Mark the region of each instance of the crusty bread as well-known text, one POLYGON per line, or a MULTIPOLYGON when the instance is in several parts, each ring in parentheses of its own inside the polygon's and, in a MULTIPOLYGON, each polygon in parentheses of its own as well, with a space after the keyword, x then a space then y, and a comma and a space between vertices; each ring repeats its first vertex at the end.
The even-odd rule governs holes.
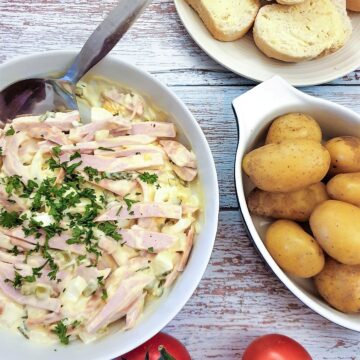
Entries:
POLYGON ((352 10, 350 11, 355 11, 359 12, 360 10, 360 0, 347 0, 347 9, 352 10))
POLYGON ((242 37, 252 26, 260 6, 260 0, 186 0, 194 9, 198 14, 208 29, 215 38, 221 41, 233 41, 242 37))
POLYGON ((350 20, 346 13, 345 0, 307 0, 302 4, 289 6, 277 4, 267 5, 261 8, 256 19, 253 32, 255 42, 259 49, 269 57, 288 62, 297 62, 308 60, 334 52, 341 48, 347 41, 352 31, 350 20))

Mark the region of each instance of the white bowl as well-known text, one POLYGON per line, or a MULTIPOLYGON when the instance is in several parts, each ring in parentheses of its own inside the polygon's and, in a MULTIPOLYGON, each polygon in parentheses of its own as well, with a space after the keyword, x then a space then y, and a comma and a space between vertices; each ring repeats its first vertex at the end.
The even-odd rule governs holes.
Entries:
POLYGON ((360 331, 360 315, 345 314, 336 310, 327 304, 318 294, 311 280, 307 280, 289 276, 280 269, 271 256, 264 245, 263 241, 265 233, 270 221, 262 217, 252 216, 249 212, 246 200, 247 196, 254 186, 243 172, 241 166, 242 159, 245 153, 259 145, 260 140, 264 141, 266 131, 275 117, 291 112, 304 112, 310 114, 319 122, 325 138, 334 137, 342 135, 351 135, 360 136, 360 116, 354 112, 344 107, 329 101, 307 95, 294 88, 280 77, 276 76, 252 89, 234 100, 233 105, 238 120, 239 132, 239 141, 235 165, 235 177, 237 194, 243 218, 250 238, 266 262, 277 276, 288 288, 293 294, 314 311, 333 322, 349 329, 360 331))
MULTIPOLYGON (((93 69, 92 73, 106 77, 119 82, 149 96, 159 106, 173 116, 172 120, 186 137, 197 157, 198 161, 199 177, 204 195, 204 213, 201 233, 197 237, 191 256, 185 270, 178 279, 169 293, 147 309, 143 317, 135 328, 126 332, 115 332, 98 341, 85 345, 80 342, 76 342, 68 346, 44 347, 29 342, 11 331, 0 330, 0 340, 1 358, 8 360, 16 360, 24 358, 28 360, 61 360, 65 359, 88 360, 108 360, 132 350, 153 336, 169 323, 182 308, 192 295, 199 283, 208 264, 215 240, 218 220, 219 199, 217 177, 213 158, 209 146, 201 129, 194 118, 183 103, 177 98, 175 94, 150 75, 134 66, 124 62, 114 57, 109 56, 93 69)), ((0 90, 11 83, 21 79, 62 72, 69 66, 76 56, 76 52, 61 51, 25 56, 6 63, 0 66, 0 90)))

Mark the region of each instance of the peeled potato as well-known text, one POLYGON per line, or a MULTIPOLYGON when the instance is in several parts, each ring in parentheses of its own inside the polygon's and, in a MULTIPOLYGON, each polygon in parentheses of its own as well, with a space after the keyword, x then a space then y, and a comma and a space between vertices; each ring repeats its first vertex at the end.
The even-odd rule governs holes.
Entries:
POLYGON ((295 222, 287 220, 279 220, 271 224, 266 233, 265 245, 271 255, 279 266, 285 271, 293 275, 304 278, 309 278, 319 273, 322 269, 324 265, 324 255, 322 250, 314 238, 307 233, 295 222))
POLYGON ((334 199, 350 203, 357 206, 360 206, 360 172, 355 173, 339 174, 335 176, 328 182, 327 187, 327 191, 330 197, 334 199))
POLYGON ((308 221, 312 212, 317 205, 322 202, 329 199, 327 194, 325 185, 322 183, 318 183, 297 191, 285 193, 273 193, 264 191, 256 188, 249 194, 248 201, 249 210, 252 214, 279 219, 287 219, 297 221, 308 221))
POLYGON ((255 185, 262 190, 270 192, 290 192, 302 189, 306 187, 321 181, 328 171, 330 163, 330 157, 328 151, 319 143, 312 140, 302 139, 294 139, 292 140, 285 140, 277 144, 269 144, 256 149, 245 155, 242 166, 244 171, 250 178, 255 185))
POLYGON ((299 113, 290 113, 279 117, 274 120, 269 129, 266 139, 266 144, 282 142, 281 141, 285 140, 296 139, 306 139, 321 142, 322 136, 321 128, 315 120, 310 116, 305 114, 299 113))
POLYGON ((360 312, 360 265, 344 265, 330 258, 328 258, 322 271, 314 278, 316 287, 323 299, 335 308, 346 313, 356 313, 360 312))
POLYGON ((352 136, 340 136, 342 137, 337 137, 330 140, 324 145, 329 152, 331 157, 331 165, 330 169, 332 174, 355 172, 360 172, 360 138, 352 136))
POLYGON ((338 261, 344 264, 351 265, 360 265, 360 208, 344 202, 335 200, 327 200, 316 207, 310 217, 310 226, 315 238, 325 252, 338 261))

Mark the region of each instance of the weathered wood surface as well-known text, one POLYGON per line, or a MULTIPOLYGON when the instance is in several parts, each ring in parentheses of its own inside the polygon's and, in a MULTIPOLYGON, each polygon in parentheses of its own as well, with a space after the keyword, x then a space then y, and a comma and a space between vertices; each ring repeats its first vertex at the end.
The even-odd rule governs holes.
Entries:
MULTIPOLYGON (((231 101, 252 86, 252 82, 228 72, 203 53, 187 34, 178 17, 172 0, 155 0, 131 31, 114 50, 114 54, 149 71, 173 89, 192 111, 206 134, 213 152, 218 170, 221 196, 221 208, 219 228, 215 249, 208 269, 197 291, 184 308, 165 330, 173 334, 186 344, 194 360, 213 359, 239 360, 246 345, 256 336, 271 332, 278 332, 290 335, 305 345, 316 360, 341 359, 360 359, 359 334, 340 328, 315 314, 296 299, 264 265, 245 234, 244 227, 240 220, 233 181, 233 166, 237 140, 237 129, 231 107, 231 101)), ((0 63, 20 55, 43 51, 63 49, 79 49, 94 28, 114 5, 117 0, 0 0, 0 63)), ((360 113, 360 69, 329 84, 304 89, 307 93, 325 98, 347 106, 360 113)))

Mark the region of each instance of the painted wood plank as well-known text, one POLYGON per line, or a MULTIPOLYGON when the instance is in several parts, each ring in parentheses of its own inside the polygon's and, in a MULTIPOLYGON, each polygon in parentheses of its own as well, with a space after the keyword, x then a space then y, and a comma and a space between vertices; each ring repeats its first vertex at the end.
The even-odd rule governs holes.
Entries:
MULTIPOLYGON (((231 85, 235 86, 252 84, 252 82, 229 72, 209 58, 195 43, 186 32, 175 10, 172 0, 155 0, 134 27, 114 49, 112 53, 127 61, 134 63, 155 74, 168 85, 178 86, 183 85, 231 85)), ((19 55, 50 50, 69 49, 79 49, 97 25, 116 3, 116 0, 105 0, 98 2, 83 0, 1 0, 0 5, 0 63, 19 55)), ((360 84, 360 69, 341 79, 335 81, 331 84, 360 84)))
MULTIPOLYGON (((234 208, 238 206, 235 194, 233 168, 237 143, 237 128, 231 105, 232 100, 251 88, 245 86, 221 87, 199 87, 189 86, 187 87, 172 87, 176 94, 182 99, 192 112, 202 128, 208 140, 213 153, 217 168, 219 178, 220 196, 220 204, 222 208, 234 208)), ((322 87, 310 87, 303 90, 309 94, 324 98, 348 107, 360 113, 360 87, 356 86, 324 86, 322 87)), ((301 109, 294 109, 294 111, 301 111, 301 109)))
POLYGON ((238 211, 221 211, 219 229, 214 251, 208 269, 195 294, 179 314, 165 329, 185 343, 191 354, 193 360, 215 359, 240 360, 245 347, 257 336, 269 333, 280 333, 290 336, 299 341, 306 347, 315 360, 342 360, 359 359, 360 340, 358 333, 341 328, 316 314, 305 306, 287 290, 271 271, 267 268, 247 237, 238 211))

